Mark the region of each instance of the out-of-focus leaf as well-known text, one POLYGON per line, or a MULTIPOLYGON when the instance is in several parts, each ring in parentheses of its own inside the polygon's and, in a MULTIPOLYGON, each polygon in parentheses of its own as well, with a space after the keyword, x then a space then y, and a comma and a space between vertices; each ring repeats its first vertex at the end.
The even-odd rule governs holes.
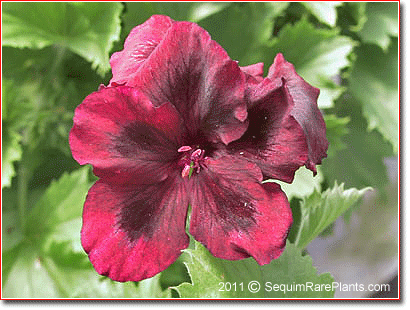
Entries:
POLYGON ((114 41, 119 40, 120 28, 120 15, 122 11, 122 5, 118 3, 63 2, 47 2, 25 3, 10 2, 2 4, 2 45, 7 46, 38 49, 55 44, 65 47, 85 58, 103 75, 109 68, 108 57, 114 41))
POLYGON ((127 283, 119 283, 99 275, 92 266, 87 256, 82 249, 80 243, 81 213, 87 191, 90 185, 88 178, 89 167, 85 167, 70 174, 64 174, 58 181, 53 182, 37 203, 31 213, 22 232, 18 226, 16 217, 9 211, 3 218, 3 264, 3 298, 155 298, 170 297, 170 289, 163 290, 160 285, 159 276, 142 281, 137 285, 131 282, 127 283))
MULTIPOLYGON (((262 61, 259 47, 272 37, 274 18, 283 12, 290 3, 284 2, 263 2, 261 3, 235 3, 221 11, 202 20, 198 23, 211 34, 213 40, 217 41, 228 53, 232 59, 238 60, 241 66, 243 66, 262 61)), ((273 58, 269 61, 272 62, 273 58)))
POLYGON ((351 118, 347 117, 340 118, 333 114, 329 115, 324 115, 324 119, 326 124, 326 135, 329 142, 329 147, 327 153, 329 157, 335 156, 336 153, 342 150, 347 147, 346 143, 341 139, 346 135, 347 135, 349 131, 347 125, 351 118))
POLYGON ((367 118, 369 131, 375 128, 380 131, 387 140, 392 143, 395 153, 398 149, 399 123, 399 102, 398 79, 398 39, 392 39, 392 42, 386 54, 378 46, 365 44, 356 49, 357 59, 350 74, 349 85, 352 94, 362 103, 364 116, 367 118))
POLYGON ((376 188, 383 186, 388 182, 387 171, 383 159, 394 154, 391 144, 386 142, 378 131, 374 130, 369 132, 366 120, 361 113, 361 106, 353 96, 346 94, 341 97, 336 103, 337 115, 341 117, 349 117, 351 121, 347 125, 348 133, 341 138, 346 147, 340 152, 323 160, 321 167, 324 174, 329 184, 333 184, 336 180, 340 183, 344 183, 347 188, 353 187, 358 188, 363 188, 369 186, 376 188))
POLYGON ((338 29, 317 29, 304 18, 294 25, 288 24, 282 28, 277 37, 268 44, 265 48, 264 59, 266 64, 272 61, 277 53, 282 53, 286 60, 294 64, 296 71, 309 83, 314 86, 319 88, 321 92, 318 101, 319 108, 327 108, 332 106, 334 100, 340 96, 344 89, 337 81, 341 70, 350 65, 348 57, 355 45, 354 41, 348 37, 339 35, 338 29))
POLYGON ((317 167, 318 174, 315 176, 313 176, 313 172, 304 167, 302 167, 296 171, 294 181, 290 184, 281 181, 275 180, 269 180, 264 182, 269 182, 271 181, 280 184, 282 189, 286 194, 289 199, 296 197, 300 198, 311 194, 315 189, 319 191, 321 187, 320 185, 323 180, 323 176, 320 170, 320 167, 317 167))
POLYGON ((251 258, 239 261, 229 261, 216 258, 209 253, 200 243, 195 242, 195 249, 187 249, 188 258, 186 264, 193 284, 184 283, 175 288, 181 297, 186 298, 304 298, 315 297, 332 298, 334 293, 331 289, 331 284, 334 280, 329 273, 318 275, 316 268, 312 264, 310 256, 303 256, 300 250, 292 244, 288 243, 281 257, 264 266, 260 266, 251 258), (286 291, 286 285, 290 288, 297 283, 302 284, 310 283, 313 289, 286 291), (328 290, 317 288, 326 286, 328 290))
POLYGON ((171 3, 165 2, 152 2, 151 4, 156 7, 160 14, 167 15, 176 20, 181 21, 187 21, 198 22, 203 19, 216 13, 231 5, 231 3, 227 2, 175 2, 171 3))
POLYGON ((340 216, 356 203, 370 188, 366 188, 361 190, 353 189, 344 190, 344 184, 338 185, 335 183, 334 187, 321 193, 316 190, 309 196, 304 198, 301 204, 301 218, 300 223, 295 223, 292 227, 293 232, 290 233, 293 241, 298 248, 303 249, 340 216))
POLYGON ((51 232, 59 224, 81 217, 83 205, 87 192, 91 185, 88 179, 88 167, 85 167, 70 174, 64 174, 58 181, 54 181, 36 204, 27 221, 26 234, 29 234, 34 231, 40 231, 47 234, 51 232))
POLYGON ((318 20, 322 22, 331 26, 335 26, 337 17, 337 14, 336 7, 340 6, 343 3, 340 1, 332 1, 328 2, 301 2, 318 20))
POLYGON ((14 164, 15 162, 20 160, 22 156, 22 148, 20 142, 22 138, 20 134, 3 127, 2 138, 2 166, 1 170, 2 178, 1 183, 2 181, 2 187, 10 187, 12 178, 16 175, 14 164))
POLYGON ((58 289, 64 289, 55 286, 53 282, 52 274, 49 273, 43 259, 43 258, 37 248, 29 242, 25 241, 16 249, 12 251, 3 252, 3 259, 11 263, 8 266, 8 275, 4 282, 2 290, 2 298, 17 298, 50 297, 59 297, 57 296, 68 297, 60 293, 58 289), (14 254, 14 258, 10 256, 14 254))
MULTIPOLYGON (((166 15, 178 21, 187 21, 198 22, 203 19, 216 13, 231 5, 231 2, 153 2, 142 2, 136 1, 134 2, 126 2, 124 7, 126 7, 123 19, 124 26, 123 27, 121 39, 124 40, 133 28, 143 23, 153 15, 156 14, 166 15)), ((115 46, 119 49, 122 49, 122 43, 115 46)))
POLYGON ((18 245, 23 239, 23 235, 20 228, 20 224, 18 218, 18 213, 14 210, 3 211, 2 214, 2 237, 3 235, 2 244, 2 250, 5 251, 9 250, 18 245))
POLYGON ((365 43, 371 43, 378 44, 385 52, 389 46, 391 36, 397 37, 399 29, 399 22, 398 18, 399 2, 368 2, 366 9, 367 20, 358 34, 362 38, 365 43))
POLYGON ((341 27, 346 30, 356 32, 362 29, 364 24, 367 20, 366 15, 366 8, 367 2, 343 2, 343 5, 337 8, 338 14, 337 25, 341 27))
POLYGON ((16 174, 14 167, 14 163, 22 158, 22 148, 21 143, 22 137, 19 131, 23 122, 24 124, 25 114, 26 110, 22 108, 18 94, 15 89, 15 86, 12 80, 4 79, 2 81, 2 166, 1 170, 2 178, 2 188, 11 186, 11 180, 16 174))

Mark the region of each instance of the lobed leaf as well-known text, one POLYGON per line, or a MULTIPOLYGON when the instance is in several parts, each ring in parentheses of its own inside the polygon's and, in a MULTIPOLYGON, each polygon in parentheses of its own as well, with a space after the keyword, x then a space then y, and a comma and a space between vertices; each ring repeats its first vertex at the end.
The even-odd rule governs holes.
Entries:
POLYGON ((335 183, 334 187, 321 193, 316 190, 309 196, 303 198, 301 205, 301 215, 300 222, 293 225, 291 233, 292 239, 298 248, 303 249, 340 216, 344 213, 356 203, 370 188, 366 188, 361 190, 353 189, 344 190, 344 184, 339 185, 335 183))
POLYGON ((399 20, 398 18, 399 2, 369 2, 366 7, 366 12, 367 20, 364 24, 362 29, 357 33, 365 43, 373 43, 378 45, 385 51, 387 50, 390 44, 390 37, 392 36, 397 37, 399 32, 399 20))
POLYGON ((120 16, 123 6, 119 3, 61 2, 27 3, 7 2, 2 7, 2 40, 3 46, 9 46, 19 48, 41 49, 48 46, 56 44, 60 45, 83 57, 92 63, 93 68, 97 68, 102 76, 109 68, 109 53, 114 42, 119 39, 120 29, 120 16))
POLYGON ((318 20, 326 24, 334 27, 336 23, 337 18, 337 14, 336 7, 340 6, 343 2, 339 1, 333 1, 329 2, 301 2, 301 4, 305 6, 318 20))
POLYGON ((352 93, 362 104, 364 116, 367 118, 369 131, 376 128, 388 141, 392 143, 394 150, 397 154, 399 139, 399 106, 398 73, 398 38, 392 40, 386 54, 382 49, 375 45, 369 45, 365 44, 356 49, 357 58, 351 72, 349 80, 349 87, 352 93))
POLYGON ((298 74, 304 78, 310 84, 320 89, 318 104, 320 108, 328 108, 333 106, 333 101, 339 97, 344 90, 338 81, 341 70, 351 65, 348 56, 352 51, 355 45, 354 41, 348 37, 340 35, 338 29, 316 29, 305 17, 293 25, 288 24, 282 28, 277 37, 272 40, 265 48, 264 59, 266 63, 270 63, 277 53, 283 53, 285 59, 293 64, 298 74))
POLYGON ((184 283, 174 288, 182 298, 301 298, 318 297, 328 298, 333 297, 333 291, 329 288, 334 280, 329 273, 318 275, 316 269, 312 264, 312 259, 308 256, 303 256, 301 252, 295 245, 288 243, 282 255, 268 265, 260 266, 251 258, 239 261, 229 261, 216 258, 209 253, 207 249, 195 241, 195 249, 189 249, 185 251, 189 257, 186 263, 192 283, 184 283), (299 284, 303 285, 309 282, 316 290, 311 290, 305 287, 305 291, 301 286, 293 291, 281 291, 280 287, 288 286, 291 290, 292 285, 299 284), (329 290, 324 289, 325 285, 329 290))

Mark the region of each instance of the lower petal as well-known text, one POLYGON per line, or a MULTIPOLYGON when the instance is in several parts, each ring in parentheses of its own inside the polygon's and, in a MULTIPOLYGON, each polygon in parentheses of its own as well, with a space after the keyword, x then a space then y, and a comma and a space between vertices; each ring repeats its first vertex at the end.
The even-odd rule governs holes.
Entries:
POLYGON ((238 159, 231 156, 225 156, 215 160, 210 158, 207 163, 207 168, 191 179, 193 183, 192 194, 192 212, 190 224, 190 232, 194 238, 205 245, 214 256, 225 259, 234 260, 242 259, 251 256, 260 264, 267 264, 273 259, 278 258, 284 249, 286 238, 292 222, 291 210, 286 196, 281 190, 279 185, 272 183, 261 184, 262 176, 259 168, 254 164, 242 159, 238 159))
POLYGON ((165 269, 176 260, 181 253, 189 244, 189 239, 185 232, 185 224, 187 208, 185 185, 176 177, 157 184, 135 187, 114 187, 100 180, 90 189, 85 203, 83 217, 83 225, 81 233, 82 244, 97 272, 107 276, 116 281, 138 281, 151 277, 165 269))

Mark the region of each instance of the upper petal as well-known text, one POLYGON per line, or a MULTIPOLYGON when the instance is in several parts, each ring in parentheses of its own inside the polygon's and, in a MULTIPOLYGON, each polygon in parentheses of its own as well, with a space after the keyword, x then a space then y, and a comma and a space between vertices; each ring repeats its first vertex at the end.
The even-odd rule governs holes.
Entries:
POLYGON ((144 23, 132 29, 132 30, 125 41, 123 50, 115 53, 111 56, 110 61, 113 77, 110 83, 115 83, 120 85, 125 84, 131 80, 132 80, 138 69, 141 65, 150 55, 162 40, 165 35, 174 22, 172 19, 166 16, 154 15, 144 23))
POLYGON ((214 256, 225 259, 236 260, 252 256, 260 264, 265 264, 280 256, 285 246, 285 241, 292 222, 292 215, 287 198, 278 185, 273 183, 261 184, 262 176, 259 168, 254 164, 242 159, 229 156, 224 156, 217 159, 208 159, 206 168, 192 178, 192 198, 191 202, 192 210, 190 225, 190 232, 194 238, 204 244, 214 256))
POLYGON ((246 95, 248 99, 248 111, 249 127, 245 134, 238 140, 229 145, 228 149, 231 154, 240 155, 257 164, 265 176, 287 182, 292 182, 296 170, 304 164, 316 174, 315 165, 321 162, 322 158, 326 156, 327 144, 325 123, 316 103, 319 90, 306 83, 295 71, 292 65, 286 62, 279 53, 270 69, 268 77, 261 79, 261 70, 260 66, 242 68, 248 76, 246 95))
POLYGON ((81 239, 84 250, 88 253, 91 262, 98 273, 105 275, 116 281, 138 281, 151 277, 165 269, 176 260, 181 253, 189 244, 189 239, 185 232, 186 213, 188 205, 186 195, 185 184, 177 177, 172 177, 156 184, 133 186, 118 186, 107 184, 101 179, 90 189, 85 203, 83 215, 83 225, 81 233, 81 239))
POLYGON ((93 93, 86 98, 82 104, 77 107, 74 118, 74 125, 70 133, 69 140, 73 157, 81 164, 92 164, 96 175, 108 181, 119 183, 150 183, 165 179, 171 170, 179 155, 177 151, 182 144, 184 130, 182 121, 177 111, 171 104, 167 103, 159 107, 153 106, 146 96, 137 90, 129 87, 108 87, 93 93))
POLYGON ((301 126, 305 134, 309 150, 309 156, 306 167, 316 172, 315 165, 321 163, 322 158, 327 157, 328 142, 326 138, 326 126, 322 115, 317 105, 317 99, 319 95, 319 90, 309 84, 298 75, 295 70, 293 65, 285 60, 282 54, 278 54, 269 70, 268 78, 273 79, 281 79, 285 81, 284 86, 287 92, 287 96, 293 103, 291 112, 290 113, 301 126))
MULTIPOLYGON (((174 22, 161 36, 161 40, 143 61, 139 62, 137 66, 133 64, 133 58, 122 57, 124 67, 128 66, 134 70, 132 74, 119 76, 114 69, 112 82, 119 83, 125 83, 129 86, 137 87, 145 93, 155 105, 159 106, 166 102, 172 103, 182 116, 191 134, 196 136, 198 131, 207 136, 209 141, 228 143, 239 138, 247 128, 247 108, 244 96, 245 92, 245 76, 235 61, 231 60, 222 47, 212 40, 207 32, 196 24, 187 22, 174 22)), ((138 36, 139 30, 135 29, 127 40, 133 42, 132 36, 138 36)), ((132 54, 127 44, 125 53, 132 54)))
POLYGON ((249 125, 248 129, 244 135, 238 140, 230 144, 227 148, 230 154, 244 158, 258 165, 261 169, 264 175, 268 177, 288 182, 292 182, 296 170, 307 162, 309 152, 307 142, 304 131, 294 117, 290 115, 292 103, 290 102, 282 83, 276 85, 267 83, 268 77, 254 89, 253 96, 259 100, 253 101, 248 113, 249 125))

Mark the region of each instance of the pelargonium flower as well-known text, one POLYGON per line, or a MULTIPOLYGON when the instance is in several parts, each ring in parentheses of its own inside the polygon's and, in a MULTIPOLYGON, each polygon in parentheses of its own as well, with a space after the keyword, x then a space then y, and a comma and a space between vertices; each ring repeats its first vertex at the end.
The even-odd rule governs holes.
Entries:
POLYGON ((260 264, 266 264, 281 255, 292 220, 291 210, 286 196, 276 183, 261 183, 266 177, 291 182, 297 169, 304 165, 315 172, 315 167, 326 154, 327 145, 324 122, 316 103, 319 91, 305 82, 281 54, 277 55, 267 77, 263 79, 263 64, 239 67, 237 62, 230 59, 222 47, 212 40, 207 32, 194 23, 176 22, 165 16, 155 16, 132 30, 125 42, 124 50, 113 54, 110 61, 113 74, 110 84, 89 95, 76 109, 73 128, 70 133, 70 144, 73 156, 81 164, 91 164, 95 175, 101 178, 90 188, 83 211, 82 244, 97 272, 117 281, 138 281, 155 275, 168 267, 190 243, 185 227, 189 205, 191 209, 189 233, 208 248, 215 257, 234 260, 252 257, 260 264))

